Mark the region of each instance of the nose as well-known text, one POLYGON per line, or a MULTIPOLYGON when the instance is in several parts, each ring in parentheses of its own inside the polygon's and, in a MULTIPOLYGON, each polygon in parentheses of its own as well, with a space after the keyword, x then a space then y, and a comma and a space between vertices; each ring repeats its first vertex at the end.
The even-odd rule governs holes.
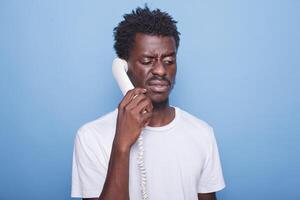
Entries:
POLYGON ((162 62, 158 60, 156 63, 155 61, 155 63, 152 70, 153 75, 157 75, 163 77, 166 75, 166 70, 162 62))

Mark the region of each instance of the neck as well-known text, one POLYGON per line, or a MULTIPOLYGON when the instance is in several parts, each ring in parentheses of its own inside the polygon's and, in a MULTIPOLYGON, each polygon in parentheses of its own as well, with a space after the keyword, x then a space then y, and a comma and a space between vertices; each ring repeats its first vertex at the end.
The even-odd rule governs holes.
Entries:
POLYGON ((157 103, 153 103, 153 112, 151 120, 148 126, 157 127, 163 126, 171 122, 175 117, 175 109, 172 107, 170 107, 169 102, 167 99, 165 102, 157 103))

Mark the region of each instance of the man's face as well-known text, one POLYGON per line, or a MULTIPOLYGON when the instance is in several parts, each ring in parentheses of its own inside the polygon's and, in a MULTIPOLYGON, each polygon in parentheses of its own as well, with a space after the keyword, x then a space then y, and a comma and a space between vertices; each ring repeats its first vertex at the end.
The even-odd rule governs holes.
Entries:
POLYGON ((173 87, 175 82, 176 70, 176 45, 175 41, 173 37, 159 36, 154 36, 138 33, 135 38, 135 44, 132 50, 131 50, 129 59, 127 60, 128 64, 128 74, 132 82, 135 87, 141 87, 147 89, 147 96, 149 96, 153 103, 161 103, 167 101, 170 93, 173 87))

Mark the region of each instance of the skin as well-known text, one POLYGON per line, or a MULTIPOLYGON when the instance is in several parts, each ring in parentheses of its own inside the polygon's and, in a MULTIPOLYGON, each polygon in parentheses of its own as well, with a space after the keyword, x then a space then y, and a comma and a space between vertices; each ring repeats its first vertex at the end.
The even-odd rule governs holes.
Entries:
MULTIPOLYGON (((136 88, 129 91, 120 103, 118 107, 118 113, 115 137, 113 141, 112 150, 106 180, 102 191, 99 198, 89 198, 89 200, 129 200, 129 159, 131 146, 135 143, 144 127, 148 125, 154 127, 162 126, 171 122, 175 116, 175 109, 169 106, 169 95, 175 83, 176 71, 176 47, 174 37, 153 36, 137 33, 135 40, 135 45, 131 51, 128 61, 128 75, 136 88)), ((216 200, 215 192, 206 194, 198 194, 198 200, 216 200)))

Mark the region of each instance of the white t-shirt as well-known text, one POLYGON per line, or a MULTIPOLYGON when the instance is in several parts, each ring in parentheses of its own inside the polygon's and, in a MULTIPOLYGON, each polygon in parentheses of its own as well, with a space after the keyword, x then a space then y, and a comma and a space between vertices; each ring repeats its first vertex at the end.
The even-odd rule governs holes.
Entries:
MULTIPOLYGON (((176 107, 175 108, 175 117, 171 123, 161 127, 151 127, 147 126, 142 133, 144 145, 144 161, 147 173, 147 191, 150 200, 197 200, 197 193, 208 193, 218 191, 225 187, 216 141, 214 135, 213 130, 209 125, 186 112, 176 107)), ((86 124, 79 129, 75 141, 73 157, 72 186, 71 196, 85 198, 99 197, 104 184, 108 167, 112 144, 114 138, 117 114, 116 110, 96 120, 86 124)), ((137 162, 138 146, 137 141, 132 147, 130 152, 129 175, 129 191, 131 200, 138 200, 142 199, 140 189, 140 176, 137 162)))

